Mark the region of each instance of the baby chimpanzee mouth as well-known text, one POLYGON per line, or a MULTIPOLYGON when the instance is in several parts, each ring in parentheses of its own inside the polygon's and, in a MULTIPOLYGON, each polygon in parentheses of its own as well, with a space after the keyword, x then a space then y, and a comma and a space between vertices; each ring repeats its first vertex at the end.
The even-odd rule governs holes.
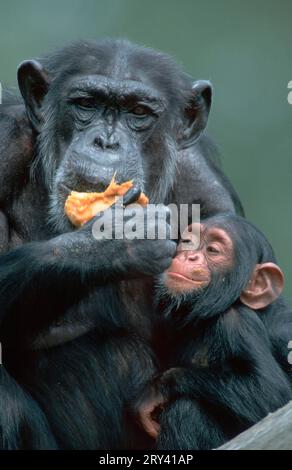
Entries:
POLYGON ((167 275, 178 280, 180 279, 184 282, 187 281, 191 283, 195 284, 199 282, 203 282, 209 280, 205 277, 207 276, 199 276, 199 275, 195 278, 191 278, 176 272, 167 272, 167 275))

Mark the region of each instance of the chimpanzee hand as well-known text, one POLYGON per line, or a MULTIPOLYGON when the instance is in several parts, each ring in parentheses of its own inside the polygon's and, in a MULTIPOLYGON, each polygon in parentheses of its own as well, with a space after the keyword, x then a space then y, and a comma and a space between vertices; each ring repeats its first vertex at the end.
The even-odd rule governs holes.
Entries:
POLYGON ((176 243, 170 239, 170 226, 169 222, 170 212, 168 208, 161 204, 156 207, 156 214, 147 212, 147 207, 143 208, 138 205, 132 205, 125 206, 138 198, 141 192, 133 187, 125 196, 122 204, 118 202, 97 216, 77 231, 67 234, 70 245, 74 245, 70 255, 72 261, 79 251, 79 263, 87 261, 87 266, 91 266, 90 270, 97 273, 101 269, 103 277, 107 279, 107 272, 129 278, 159 274, 169 267, 176 250, 176 243), (150 233, 152 239, 148 239, 150 233))
POLYGON ((154 387, 149 387, 147 392, 147 396, 141 404, 138 409, 137 416, 140 423, 143 428, 148 435, 154 439, 157 439, 160 430, 159 417, 158 415, 160 410, 162 410, 165 403, 164 397, 160 394, 156 394, 154 387))
POLYGON ((172 378, 176 378, 180 371, 180 368, 172 368, 159 376, 145 389, 136 406, 137 410, 137 416, 140 423, 148 435, 156 440, 160 430, 159 417, 160 413, 168 404, 171 394, 171 382, 172 378))

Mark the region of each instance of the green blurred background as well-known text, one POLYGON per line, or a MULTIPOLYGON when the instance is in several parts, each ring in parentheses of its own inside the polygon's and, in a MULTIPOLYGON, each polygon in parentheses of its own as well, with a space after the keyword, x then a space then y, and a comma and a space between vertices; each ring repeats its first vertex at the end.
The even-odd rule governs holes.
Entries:
POLYGON ((57 0, 27 0, 22 2, 13 0, 0 2, 0 81, 5 84, 15 84, 16 68, 19 62, 26 58, 37 57, 50 50, 76 39, 104 37, 125 37, 141 44, 150 46, 173 54, 195 78, 211 79, 215 90, 214 102, 208 130, 220 146, 223 167, 235 186, 243 202, 248 218, 260 227, 271 241, 287 279, 286 295, 292 300, 292 211, 291 207, 292 197, 291 179, 292 173, 292 106, 287 103, 287 84, 292 78, 292 0, 216 0, 57 0))

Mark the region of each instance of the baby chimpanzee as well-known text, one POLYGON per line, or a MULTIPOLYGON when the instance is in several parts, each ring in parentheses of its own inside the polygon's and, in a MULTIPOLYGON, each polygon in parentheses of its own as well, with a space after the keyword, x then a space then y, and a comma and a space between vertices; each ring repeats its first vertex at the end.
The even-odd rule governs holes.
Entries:
POLYGON ((292 397, 292 390, 290 381, 287 344, 292 338, 292 315, 280 296, 284 283, 282 271, 277 265, 272 249, 263 234, 245 219, 232 215, 219 215, 207 219, 201 224, 194 224, 188 228, 188 232, 178 246, 177 252, 170 267, 158 280, 157 305, 162 317, 157 349, 163 371, 146 390, 139 407, 139 417, 144 428, 152 437, 157 438, 157 446, 161 449, 208 449, 215 448, 263 418, 267 414, 286 404, 292 397))

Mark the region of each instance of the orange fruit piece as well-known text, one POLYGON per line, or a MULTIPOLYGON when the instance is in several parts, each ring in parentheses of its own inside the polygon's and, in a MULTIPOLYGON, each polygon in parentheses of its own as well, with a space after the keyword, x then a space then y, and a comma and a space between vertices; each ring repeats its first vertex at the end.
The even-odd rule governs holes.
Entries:
MULTIPOLYGON (((84 224, 93 218, 100 212, 105 210, 112 205, 131 188, 133 187, 133 182, 130 180, 121 184, 116 183, 114 175, 109 185, 104 192, 93 192, 89 193, 72 191, 66 200, 64 209, 67 216, 72 223, 74 225, 78 227, 84 224)), ((147 196, 142 192, 139 197, 135 202, 143 206, 147 205, 149 202, 147 196)))

